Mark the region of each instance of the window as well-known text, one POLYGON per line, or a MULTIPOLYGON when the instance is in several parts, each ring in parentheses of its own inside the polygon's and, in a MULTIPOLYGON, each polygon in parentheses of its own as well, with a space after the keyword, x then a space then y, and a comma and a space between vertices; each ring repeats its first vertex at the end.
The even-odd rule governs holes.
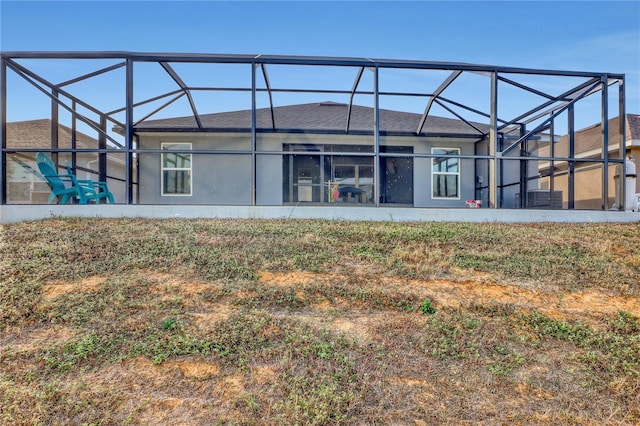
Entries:
POLYGON ((460 173, 460 158, 445 157, 445 156, 460 155, 460 150, 456 148, 432 148, 432 154, 436 156, 432 158, 432 198, 459 199, 460 173))
POLYGON ((191 151, 191 143, 163 143, 161 147, 163 151, 172 151, 162 153, 161 163, 162 196, 188 196, 192 195, 192 154, 184 152, 191 151))

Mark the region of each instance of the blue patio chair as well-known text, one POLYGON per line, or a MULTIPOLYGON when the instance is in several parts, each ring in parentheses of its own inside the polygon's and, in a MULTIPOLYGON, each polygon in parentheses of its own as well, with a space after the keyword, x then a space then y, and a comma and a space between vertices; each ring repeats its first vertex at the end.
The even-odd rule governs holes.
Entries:
POLYGON ((87 180, 79 180, 72 173, 62 174, 58 174, 56 164, 44 153, 40 152, 36 154, 36 161, 41 172, 51 189, 51 193, 47 202, 51 204, 55 198, 59 198, 59 204, 65 204, 70 200, 77 197, 80 204, 87 204, 90 200, 97 203, 101 199, 106 198, 109 202, 114 203, 113 195, 108 189, 105 182, 95 182, 87 180))
MULTIPOLYGON (((85 179, 79 179, 75 179, 76 184, 84 188, 89 192, 93 191, 97 196, 96 202, 101 198, 107 198, 108 201, 113 204, 114 200, 112 193, 109 191, 107 183, 102 181, 96 181, 85 179)), ((75 177, 71 167, 68 163, 66 166, 68 176, 69 175, 75 177)))

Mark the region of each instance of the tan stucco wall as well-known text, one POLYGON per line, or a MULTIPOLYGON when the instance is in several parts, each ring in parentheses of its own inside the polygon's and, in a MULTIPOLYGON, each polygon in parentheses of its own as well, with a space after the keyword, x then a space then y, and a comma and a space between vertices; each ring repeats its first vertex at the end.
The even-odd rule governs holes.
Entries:
MULTIPOLYGON (((577 164, 575 178, 575 207, 581 209, 603 209, 602 194, 602 166, 588 170, 579 170, 596 164, 577 164)), ((601 123, 575 132, 575 158, 602 158, 602 127, 601 123)), ((619 159, 621 138, 619 116, 609 120, 609 159, 619 159)), ((640 141, 632 141, 627 128, 627 139, 624 144, 625 148, 624 154, 625 158, 630 155, 635 159, 636 166, 640 165, 640 141)), ((607 209, 612 207, 615 202, 616 181, 614 177, 616 170, 616 164, 611 164, 608 171, 609 192, 607 209)), ((556 177, 554 181, 554 189, 563 191, 563 205, 566 209, 568 202, 568 179, 566 175, 556 177)), ((569 150, 568 135, 564 135, 555 145, 554 152, 554 157, 568 157, 569 150)), ((550 149, 548 145, 540 149, 540 157, 550 156, 550 149)), ((549 178, 543 178, 542 183, 543 188, 548 188, 550 184, 549 178)), ((561 172, 566 172, 566 164, 557 164, 561 172)), ((636 179, 636 193, 640 193, 640 180, 636 179)))

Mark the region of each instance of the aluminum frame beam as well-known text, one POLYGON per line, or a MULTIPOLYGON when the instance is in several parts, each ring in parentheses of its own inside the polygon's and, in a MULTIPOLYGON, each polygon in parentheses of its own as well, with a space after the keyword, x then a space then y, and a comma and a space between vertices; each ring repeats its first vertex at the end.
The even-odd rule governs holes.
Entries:
POLYGON ((5 58, 0 58, 0 205, 6 204, 7 187, 6 170, 7 170, 6 163, 7 132, 7 66, 5 58))
MULTIPOLYGON (((619 86, 619 97, 618 101, 619 105, 619 130, 621 139, 619 143, 619 156, 622 161, 622 172, 621 176, 626 176, 627 173, 625 160, 626 152, 626 125, 627 117, 626 119, 625 94, 624 81, 620 81, 619 86)), ((621 197, 623 201, 619 207, 620 210, 624 211, 632 206, 627 206, 627 194, 626 185, 622 185, 621 197)))
POLYGON ((490 103, 490 125, 489 140, 488 144, 489 148, 489 154, 492 158, 489 162, 489 171, 488 175, 489 181, 489 207, 494 208, 499 208, 499 198, 497 193, 499 187, 498 183, 500 178, 500 167, 498 167, 498 124, 497 120, 498 112, 498 87, 497 72, 494 72, 491 76, 490 103))
POLYGON ((126 66, 126 62, 122 62, 96 71, 91 73, 86 74, 64 82, 56 84, 59 87, 61 87, 73 84, 93 77, 115 70, 126 66))
MULTIPOLYGON (((37 88, 46 93, 48 93, 32 81, 34 80, 43 85, 76 102, 83 107, 96 114, 97 115, 105 114, 87 103, 76 97, 64 90, 23 66, 10 59, 7 59, 7 65, 15 72, 37 88)), ((112 119, 116 124, 124 126, 124 124, 112 119)), ((85 117, 86 120, 90 120, 85 117)))
POLYGON ((600 76, 594 77, 571 89, 563 93, 552 100, 550 100, 524 113, 501 126, 498 130, 501 130, 509 126, 520 122, 525 119, 534 120, 548 114, 548 112, 543 112, 536 118, 531 118, 530 116, 546 108, 551 107, 552 110, 557 109, 558 105, 553 105, 559 102, 563 102, 567 97, 588 87, 592 87, 593 83, 600 81, 600 76))
POLYGON ((346 124, 345 133, 349 133, 351 115, 353 100, 357 90, 357 88, 364 72, 365 67, 360 67, 356 76, 350 95, 349 103, 348 107, 346 124))
POLYGON ((578 96, 568 103, 562 107, 556 110, 545 120, 537 126, 508 147, 501 151, 502 156, 506 155, 514 149, 521 143, 526 140, 531 136, 539 131, 548 124, 552 120, 571 106, 581 99, 587 96, 593 88, 597 87, 601 83, 594 83, 589 89, 585 91, 582 95, 578 96))
POLYGON ((173 98, 166 102, 156 109, 149 113, 138 121, 134 123, 134 126, 136 126, 154 115, 168 106, 172 104, 184 96, 185 96, 185 92, 181 92, 173 98))
POLYGON ((260 65, 260 66, 264 79, 269 99, 271 119, 272 121, 272 126, 273 130, 276 130, 274 107, 271 86, 265 63, 260 65))
MULTIPOLYGON (((28 70, 23 71, 20 65, 10 60, 6 60, 8 67, 47 96, 49 97, 72 114, 72 116, 79 119, 96 131, 101 134, 104 133, 100 126, 92 120, 78 113, 74 108, 70 107, 63 102, 59 100, 57 96, 44 90, 41 86, 35 83, 34 80, 46 86, 57 94, 61 94, 91 111, 100 116, 105 114, 65 91, 56 87, 56 86, 28 70)), ((123 147, 120 143, 107 134, 105 136, 118 147, 123 147)), ((116 124, 125 127, 125 125, 111 118, 110 120, 116 124)))
POLYGON ((159 63, 176 83, 182 89, 186 95, 191 108, 195 118, 198 128, 202 128, 202 123, 196 107, 195 103, 188 87, 181 78, 170 65, 166 62, 159 62, 159 63))
MULTIPOLYGON (((444 97, 440 96, 439 101, 447 103, 469 111, 486 118, 488 119, 492 116, 490 114, 483 112, 474 108, 472 108, 458 102, 448 99, 444 97)), ((507 123, 507 121, 499 118, 498 116, 497 118, 497 122, 502 123, 507 123)))
POLYGON ((256 108, 257 110, 256 75, 256 68, 257 64, 253 63, 251 66, 251 141, 251 156, 252 160, 251 167, 251 205, 255 207, 257 200, 257 115, 256 108))
POLYGON ((458 70, 451 73, 443 83, 438 87, 430 98, 426 106, 416 131, 416 135, 420 135, 426 121, 429 112, 434 102, 443 91, 461 75, 462 71, 458 70))
POLYGON ((374 188, 375 206, 380 207, 380 196, 381 192, 380 187, 381 181, 380 158, 380 125, 379 102, 379 96, 378 92, 379 86, 379 67, 373 67, 374 76, 373 74, 374 96, 374 152, 375 156, 374 169, 375 177, 374 188))
MULTIPOLYGON (((512 67, 454 62, 383 59, 377 58, 333 57, 248 54, 205 54, 161 52, 103 51, 8 51, 0 53, 3 57, 21 59, 62 59, 66 58, 87 59, 129 59, 140 62, 179 62, 202 63, 272 64, 289 65, 314 65, 364 67, 393 68, 444 70, 454 70, 491 73, 495 72, 503 73, 582 77, 595 77, 608 73, 512 67)), ((624 74, 608 74, 617 78, 624 78, 624 74)))
MULTIPOLYGON (((457 113, 452 109, 448 107, 443 103, 438 100, 435 100, 435 104, 436 103, 443 108, 452 114, 460 120, 478 132, 478 136, 484 136, 485 132, 474 125, 463 117, 457 113)), ((418 135, 420 134, 419 132, 418 135)))
MULTIPOLYGON (((185 93, 180 89, 178 89, 173 91, 144 100, 133 104, 134 107, 140 106, 161 99, 177 94, 181 94, 185 93)), ((126 111, 126 105, 125 107, 119 108, 105 113, 108 117, 118 113, 126 111)))
POLYGON ((124 126, 125 136, 125 167, 126 169, 125 184, 127 204, 132 204, 133 200, 133 145, 134 131, 133 127, 134 113, 133 105, 134 91, 134 75, 133 62, 130 58, 126 60, 125 77, 125 104, 126 126, 124 126))
MULTIPOLYGON (((528 124, 541 118, 547 115, 552 113, 560 107, 565 106, 569 102, 575 98, 575 96, 580 96, 583 98, 587 97, 595 93, 598 93, 601 89, 596 84, 596 87, 591 88, 591 91, 584 88, 576 92, 573 97, 566 101, 558 105, 549 108, 528 119, 523 121, 523 123, 528 124)), ((609 86, 616 84, 617 80, 613 81, 609 80, 609 86)), ((595 79, 591 81, 596 81, 595 79)))
MULTIPOLYGON (((608 146, 609 142, 609 130, 608 107, 608 80, 607 76, 602 76, 601 101, 601 118, 602 152, 602 156, 604 160, 602 176, 602 199, 604 210, 608 210, 609 208, 608 202, 609 192, 609 152, 608 146)), ((624 172, 620 178, 622 185, 626 186, 625 179, 624 180, 625 175, 624 172)))
POLYGON ((544 97, 550 100, 555 99, 555 97, 546 93, 537 90, 525 85, 506 78, 501 76, 498 76, 498 80, 506 83, 513 86, 524 90, 542 97, 544 97))

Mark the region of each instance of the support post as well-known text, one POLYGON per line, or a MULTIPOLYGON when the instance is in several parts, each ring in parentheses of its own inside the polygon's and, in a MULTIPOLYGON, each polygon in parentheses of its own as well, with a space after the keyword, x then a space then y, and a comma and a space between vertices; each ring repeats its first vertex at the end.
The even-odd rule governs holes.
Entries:
POLYGON ((59 93, 56 89, 52 89, 51 116, 50 139, 52 152, 51 157, 56 166, 56 173, 58 173, 59 162, 57 149, 59 148, 58 133, 59 135, 59 108, 57 102, 59 98, 59 93))
POLYGON ((7 146, 7 133, 6 129, 7 123, 7 95, 6 86, 7 80, 6 76, 7 68, 6 63, 4 59, 0 59, 0 205, 6 204, 7 186, 7 181, 6 154, 5 150, 7 146))
POLYGON ((133 60, 130 58, 126 58, 126 93, 125 132, 125 172, 126 204, 133 204, 133 124, 134 120, 133 111, 133 60))
POLYGON ((374 151, 375 155, 374 168, 374 173, 375 177, 374 181, 374 191, 375 207, 380 207, 380 183, 381 179, 380 166, 380 130, 379 107, 379 69, 376 65, 374 69, 374 134, 375 142, 374 151))
MULTIPOLYGON (((523 208, 527 207, 528 203, 528 160, 519 159, 520 165, 520 178, 519 182, 520 198, 520 205, 517 207, 523 208)), ((528 157, 528 140, 522 141, 520 152, 520 157, 528 157)), ((526 134, 526 124, 522 123, 524 124, 520 124, 520 138, 526 134)))
POLYGON ((499 160, 498 153, 498 145, 497 100, 498 83, 497 72, 492 72, 491 77, 490 106, 490 121, 489 144, 489 156, 494 157, 489 160, 489 186, 488 191, 489 203, 489 207, 494 208, 498 208, 498 199, 497 195, 498 191, 499 169, 497 164, 499 160))
MULTIPOLYGON (((71 146, 72 150, 71 155, 71 165, 72 169, 76 174, 77 162, 77 154, 75 150, 77 149, 77 118, 72 113, 71 122, 71 146)), ((72 109, 76 112, 77 105, 74 99, 72 102, 72 109)))
MULTIPOLYGON (((98 181, 107 182, 107 154, 104 150, 98 153, 98 181)), ((100 126, 104 133, 100 133, 98 137, 98 144, 100 150, 106 149, 106 136, 105 138, 107 123, 106 116, 102 115, 100 117, 100 126)), ((102 198, 101 202, 106 204, 106 199, 102 198)))
MULTIPOLYGON (((550 160, 549 177, 549 188, 551 200, 551 205, 552 209, 555 209, 555 205, 553 201, 555 192, 555 164, 554 159, 550 160)), ((554 124, 555 120, 551 120, 549 129, 550 135, 550 157, 553 158, 555 157, 555 126, 554 124)))
POLYGON ((572 160, 575 158, 575 134, 574 111, 574 106, 572 105, 567 109, 568 113, 568 120, 569 152, 568 156, 570 159, 568 163, 568 209, 571 210, 575 209, 575 161, 572 160))
POLYGON ((256 200, 257 174, 256 170, 257 164, 256 152, 257 144, 257 136, 256 132, 257 124, 257 116, 256 109, 257 105, 256 92, 256 69, 257 65, 255 62, 250 65, 252 66, 251 75, 252 80, 251 84, 251 153, 252 157, 251 166, 251 205, 256 206, 256 200))
POLYGON ((620 177, 622 186, 621 195, 622 201, 619 205, 619 210, 624 211, 628 208, 631 210, 632 206, 626 206, 627 199, 626 186, 626 163, 624 162, 626 155, 626 120, 625 97, 624 79, 620 79, 619 82, 619 132, 620 136, 619 149, 619 158, 623 160, 622 167, 622 172, 620 177), (622 180, 624 176, 624 180, 622 180))
MULTIPOLYGON (((608 75, 602 75, 602 106, 601 110, 602 116, 602 123, 601 127, 602 131, 602 152, 604 163, 603 162, 602 183, 602 202, 603 210, 608 210, 609 206, 609 133, 608 110, 608 75)), ((621 176, 621 182, 624 186, 624 176, 621 176)))

